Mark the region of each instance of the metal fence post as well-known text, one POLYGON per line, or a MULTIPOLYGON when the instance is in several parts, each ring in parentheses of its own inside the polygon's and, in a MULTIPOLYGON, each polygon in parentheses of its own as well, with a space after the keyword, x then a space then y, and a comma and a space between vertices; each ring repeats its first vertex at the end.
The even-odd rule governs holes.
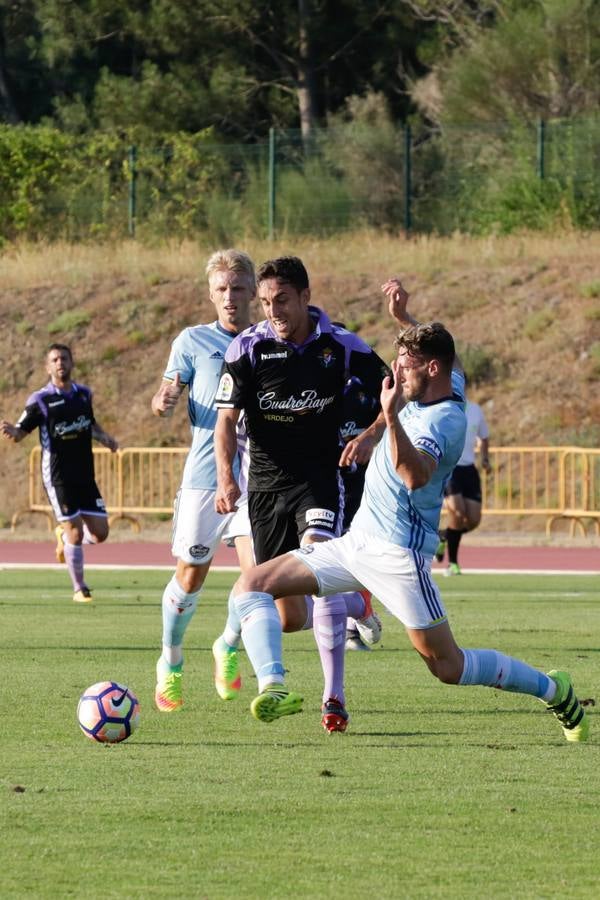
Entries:
POLYGON ((537 172, 539 180, 544 180, 545 176, 545 148, 546 124, 544 119, 540 118, 537 130, 537 172))
POLYGON ((137 199, 137 169, 136 165, 137 161, 137 149, 135 145, 131 145, 128 152, 129 172, 128 212, 128 232, 131 237, 135 237, 136 229, 137 199))
POLYGON ((411 148, 411 132, 410 125, 406 124, 404 131, 404 226, 407 233, 412 229, 412 211, 411 207, 412 195, 411 148))
POLYGON ((275 130, 272 126, 269 130, 269 150, 268 173, 268 239, 273 241, 275 233, 276 188, 276 164, 275 160, 276 152, 276 145, 275 130))

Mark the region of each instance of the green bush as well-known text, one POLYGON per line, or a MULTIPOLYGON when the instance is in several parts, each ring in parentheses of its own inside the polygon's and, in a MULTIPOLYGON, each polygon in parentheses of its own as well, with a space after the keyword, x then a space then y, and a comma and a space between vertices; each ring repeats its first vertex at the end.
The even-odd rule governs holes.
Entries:
POLYGON ((555 318, 552 312, 546 309, 542 309, 531 314, 526 320, 523 331, 526 336, 533 340, 537 340, 542 337, 547 330, 553 323, 555 318))
POLYGON ((594 280, 594 281, 583 284, 580 289, 580 292, 583 297, 590 298, 596 298, 600 296, 600 280, 594 280))
POLYGON ((457 352, 463 367, 469 383, 474 384, 491 381, 495 378, 498 366, 497 362, 489 351, 478 345, 467 344, 458 346, 457 352))
POLYGON ((62 313, 51 322, 48 326, 48 334, 69 333, 74 331, 89 324, 91 320, 90 314, 83 310, 67 310, 62 313))

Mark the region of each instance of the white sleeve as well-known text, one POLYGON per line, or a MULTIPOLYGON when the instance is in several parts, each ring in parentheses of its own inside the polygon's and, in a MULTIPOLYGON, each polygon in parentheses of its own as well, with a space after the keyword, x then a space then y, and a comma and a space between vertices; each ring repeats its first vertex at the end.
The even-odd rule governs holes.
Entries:
POLYGON ((480 439, 485 439, 489 438, 489 428, 486 421, 483 411, 479 405, 477 405, 478 416, 477 435, 480 439))

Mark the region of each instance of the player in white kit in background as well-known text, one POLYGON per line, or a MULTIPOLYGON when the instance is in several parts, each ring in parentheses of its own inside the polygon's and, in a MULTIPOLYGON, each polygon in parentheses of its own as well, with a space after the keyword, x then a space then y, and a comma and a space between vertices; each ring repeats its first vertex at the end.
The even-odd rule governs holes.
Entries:
POLYGON ((462 575, 458 560, 458 552, 461 539, 463 534, 473 530, 480 524, 482 511, 482 491, 480 475, 476 466, 476 452, 480 452, 482 467, 487 474, 491 469, 489 459, 489 429, 482 409, 477 403, 467 400, 466 408, 467 428, 463 452, 446 487, 444 508, 447 514, 447 527, 440 531, 440 542, 435 554, 436 560, 442 562, 447 547, 448 557, 448 565, 444 573, 448 576, 462 575))

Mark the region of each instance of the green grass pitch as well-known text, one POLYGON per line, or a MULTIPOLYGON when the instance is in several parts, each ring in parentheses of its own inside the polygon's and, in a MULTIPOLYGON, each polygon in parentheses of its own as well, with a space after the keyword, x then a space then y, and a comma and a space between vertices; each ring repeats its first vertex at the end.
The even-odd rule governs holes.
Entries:
POLYGON ((186 640, 185 709, 174 716, 158 713, 153 705, 154 669, 160 642, 160 600, 167 572, 130 571, 90 572, 95 598, 93 606, 75 606, 64 573, 48 570, 3 570, 0 574, 0 892, 3 897, 164 898, 588 898, 597 894, 600 793, 600 728, 591 702, 597 695, 600 642, 600 602, 597 579, 591 577, 469 576, 443 581, 442 590, 459 644, 474 647, 489 646, 520 657, 545 670, 559 666, 571 672, 580 698, 588 698, 593 738, 585 745, 568 745, 558 724, 535 699, 487 689, 449 687, 436 683, 409 645, 398 622, 383 613, 383 642, 373 653, 347 655, 347 699, 352 721, 346 734, 329 736, 320 728, 321 674, 311 632, 284 636, 289 686, 304 692, 305 712, 266 726, 253 720, 248 711, 257 686, 246 657, 242 654, 243 690, 240 699, 224 704, 213 691, 211 646, 223 623, 232 573, 211 574, 186 640), (74 718, 79 695, 89 684, 108 678, 129 684, 141 702, 141 724, 130 740, 115 746, 97 745, 82 734, 74 718))

